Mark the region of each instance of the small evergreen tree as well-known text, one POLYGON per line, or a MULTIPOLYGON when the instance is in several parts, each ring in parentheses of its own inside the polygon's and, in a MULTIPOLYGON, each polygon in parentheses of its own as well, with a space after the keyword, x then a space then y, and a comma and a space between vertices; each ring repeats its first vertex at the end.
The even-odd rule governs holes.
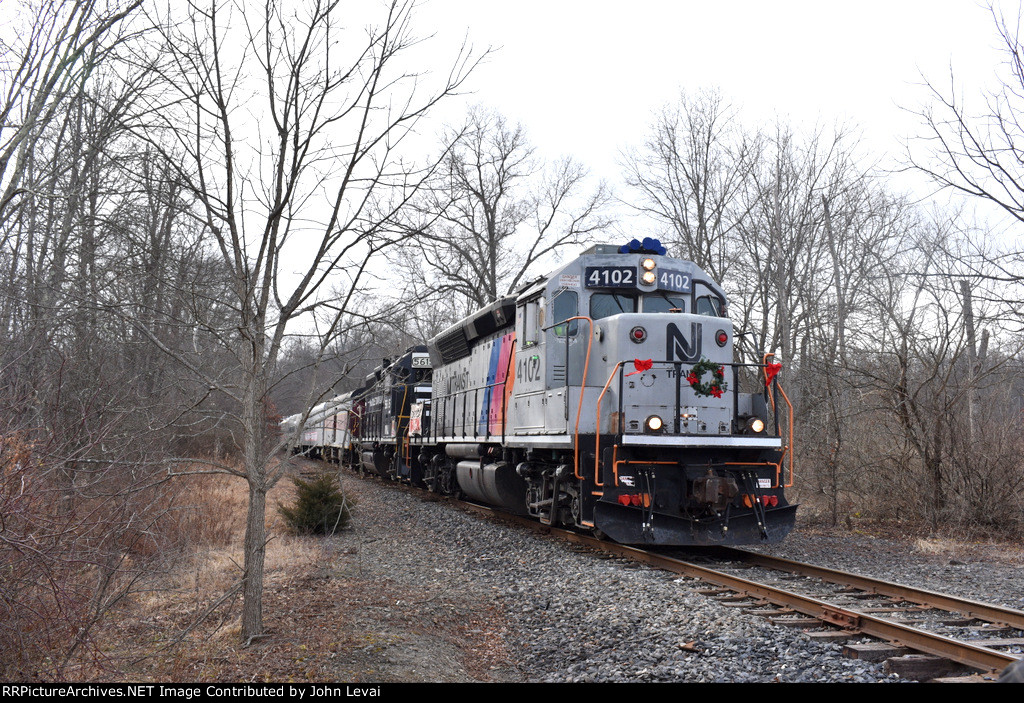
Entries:
POLYGON ((295 504, 291 507, 278 503, 278 510, 288 525, 295 533, 307 535, 314 534, 331 535, 347 526, 351 517, 351 509, 356 503, 344 494, 337 479, 333 474, 324 473, 307 482, 297 478, 293 479, 296 490, 295 504))

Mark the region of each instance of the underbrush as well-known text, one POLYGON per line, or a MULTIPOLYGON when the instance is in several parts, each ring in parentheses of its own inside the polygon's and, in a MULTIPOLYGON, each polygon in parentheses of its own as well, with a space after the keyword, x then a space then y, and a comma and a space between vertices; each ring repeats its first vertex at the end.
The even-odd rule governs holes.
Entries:
MULTIPOLYGON (((138 661, 195 629, 199 620, 220 614, 222 620, 229 617, 241 571, 241 551, 248 494, 245 482, 233 476, 203 474, 201 465, 169 480, 165 471, 143 467, 107 467, 104 476, 94 472, 87 484, 82 471, 69 482, 59 469, 47 465, 42 454, 9 441, 0 448, 0 509, 3 519, 0 551, 0 681, 125 680, 138 661)), ((302 559, 301 551, 289 544, 277 558, 302 559)), ((273 517, 271 529, 279 533, 281 526, 273 517)), ((282 547, 271 542, 267 556, 282 547)))
POLYGON ((807 530, 843 530, 896 539, 934 540, 938 542, 1001 543, 1018 543, 1024 536, 1024 522, 1007 521, 995 526, 951 514, 936 527, 931 522, 920 516, 893 515, 881 510, 872 510, 850 501, 843 503, 836 515, 813 496, 799 496, 794 493, 790 497, 791 501, 800 503, 797 513, 797 528, 807 530))
MULTIPOLYGON (((235 680, 232 667, 249 657, 249 650, 241 646, 241 585, 245 523, 248 495, 247 483, 235 477, 214 476, 191 482, 187 500, 180 501, 181 515, 168 527, 181 544, 193 547, 171 568, 156 576, 147 592, 130 600, 99 634, 111 668, 122 679, 152 681, 191 680, 202 681, 235 680)), ((270 608, 271 592, 278 581, 299 578, 317 569, 324 559, 321 541, 288 534, 282 518, 268 510, 266 522, 268 537, 265 566, 266 608, 270 608)), ((288 479, 280 481, 268 495, 268 503, 294 501, 295 489, 288 479)))

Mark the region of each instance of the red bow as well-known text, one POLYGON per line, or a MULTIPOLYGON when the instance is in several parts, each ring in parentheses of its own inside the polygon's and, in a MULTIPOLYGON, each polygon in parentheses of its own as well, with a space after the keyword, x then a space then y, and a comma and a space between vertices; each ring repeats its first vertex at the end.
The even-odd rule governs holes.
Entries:
POLYGON ((653 360, 651 359, 645 360, 635 359, 634 362, 635 371, 625 375, 632 375, 646 371, 651 369, 653 364, 653 360))
POLYGON ((782 363, 768 363, 765 368, 765 382, 766 386, 769 386, 777 374, 782 370, 782 363))

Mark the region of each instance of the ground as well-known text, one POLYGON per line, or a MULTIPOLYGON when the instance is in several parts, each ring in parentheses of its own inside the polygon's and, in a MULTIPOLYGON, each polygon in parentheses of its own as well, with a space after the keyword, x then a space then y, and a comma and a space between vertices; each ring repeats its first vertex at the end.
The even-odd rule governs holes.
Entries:
MULTIPOLYGON (((264 603, 266 636, 244 647, 240 641, 239 599, 227 599, 197 626, 196 622, 230 586, 240 562, 240 524, 232 543, 207 551, 163 577, 154 587, 131 598, 97 634, 98 650, 73 678, 143 682, 484 682, 521 680, 506 652, 503 619, 485 599, 467 598, 464 591, 433 593, 427 599, 411 573, 390 573, 382 584, 379 566, 365 569, 359 545, 376 538, 359 533, 390 518, 375 511, 387 510, 361 494, 359 481, 352 480, 345 487, 358 502, 357 515, 375 514, 372 521, 356 519, 345 535, 330 538, 289 536, 275 510, 267 519, 274 537, 268 546, 264 603)), ((289 501, 294 493, 286 480, 271 493, 268 505, 289 501)))
MULTIPOLYGON (((288 536, 275 510, 267 517, 273 539, 268 546, 264 610, 267 635, 245 646, 240 642, 239 600, 230 598, 213 607, 237 577, 240 558, 240 526, 225 544, 203 550, 166 575, 154 587, 126 601, 116 616, 97 632, 97 647, 89 663, 79 668, 75 678, 143 682, 503 682, 527 680, 529 674, 518 670, 509 646, 515 627, 483 592, 449 580, 453 587, 438 587, 434 572, 444 572, 444 565, 414 561, 393 565, 380 562, 388 552, 374 541, 426 539, 425 543, 412 547, 413 554, 429 552, 429 537, 403 531, 401 519, 380 496, 385 494, 354 479, 346 481, 346 489, 358 502, 355 521, 343 535, 328 538, 288 536)), ((906 549, 953 564, 959 559, 1021 561, 1021 551, 1016 546, 914 537, 905 528, 876 536, 882 540, 903 540, 906 549)), ((823 541, 871 535, 872 525, 858 525, 853 531, 807 525, 798 540, 823 541)), ((269 506, 292 500, 291 482, 283 481, 270 496, 269 506)), ((218 500, 221 510, 243 511, 243 499, 218 500)))

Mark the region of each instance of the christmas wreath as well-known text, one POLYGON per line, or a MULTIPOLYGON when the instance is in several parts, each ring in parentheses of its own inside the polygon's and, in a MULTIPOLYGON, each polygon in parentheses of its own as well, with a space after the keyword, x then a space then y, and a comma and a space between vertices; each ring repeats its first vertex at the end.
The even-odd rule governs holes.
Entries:
POLYGON ((727 385, 724 381, 724 371, 723 366, 710 361, 702 357, 700 361, 693 366, 686 378, 696 395, 700 396, 720 398, 727 389, 727 385), (711 371, 711 382, 702 382, 703 373, 711 371))

